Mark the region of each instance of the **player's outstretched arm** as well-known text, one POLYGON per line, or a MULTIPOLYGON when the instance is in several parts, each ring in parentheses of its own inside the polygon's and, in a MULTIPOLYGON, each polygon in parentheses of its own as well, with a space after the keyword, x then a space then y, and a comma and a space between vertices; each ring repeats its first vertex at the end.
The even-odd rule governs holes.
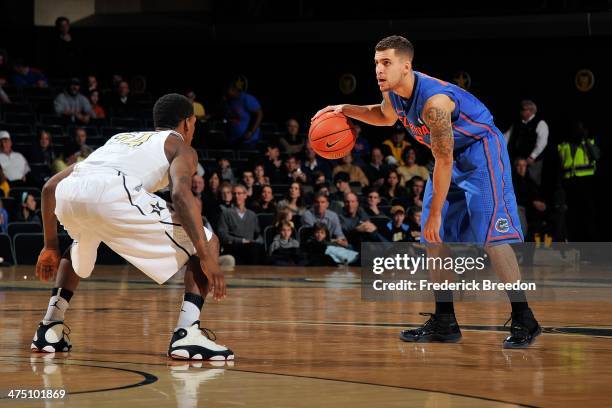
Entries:
POLYGON ((197 152, 177 139, 168 138, 169 150, 173 150, 169 173, 173 205, 183 227, 193 244, 197 252, 203 272, 208 280, 209 289, 213 294, 214 299, 219 300, 226 296, 226 288, 223 274, 220 269, 215 254, 216 249, 211 242, 206 240, 201 214, 195 198, 191 191, 192 177, 197 171, 197 152))
POLYGON ((41 208, 44 236, 44 246, 38 258, 36 266, 36 274, 41 280, 46 281, 53 278, 58 268, 61 257, 59 250, 59 246, 57 230, 57 218, 55 214, 56 201, 55 194, 56 188, 60 181, 67 177, 72 173, 75 164, 73 164, 55 175, 44 184, 41 194, 41 208))
POLYGON ((430 129, 431 148, 435 161, 433 176, 433 192, 429 216, 425 223, 423 234, 428 242, 441 242, 440 235, 442 209, 446 199, 450 185, 452 173, 454 140, 451 118, 455 103, 445 95, 437 94, 427 100, 422 113, 424 121, 430 129))
POLYGON ((321 115, 327 112, 343 113, 345 115, 349 117, 371 125, 380 126, 392 126, 398 119, 397 115, 392 106, 387 93, 383 93, 383 100, 380 104, 370 105, 353 105, 345 104, 328 106, 320 110, 312 117, 311 122, 321 115))

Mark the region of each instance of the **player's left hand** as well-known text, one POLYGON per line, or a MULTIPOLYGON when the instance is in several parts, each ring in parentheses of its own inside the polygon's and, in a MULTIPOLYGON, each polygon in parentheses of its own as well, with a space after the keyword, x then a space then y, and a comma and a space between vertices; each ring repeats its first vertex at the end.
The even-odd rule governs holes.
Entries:
POLYGON ((442 241, 440 237, 441 221, 441 216, 439 213, 438 215, 430 214, 427 219, 424 228, 422 232, 427 242, 436 243, 441 243, 442 241))
POLYGON ((61 258, 59 250, 55 248, 50 248, 44 247, 41 251, 38 258, 36 266, 36 276, 40 279, 45 282, 49 280, 54 278, 57 272, 61 258))

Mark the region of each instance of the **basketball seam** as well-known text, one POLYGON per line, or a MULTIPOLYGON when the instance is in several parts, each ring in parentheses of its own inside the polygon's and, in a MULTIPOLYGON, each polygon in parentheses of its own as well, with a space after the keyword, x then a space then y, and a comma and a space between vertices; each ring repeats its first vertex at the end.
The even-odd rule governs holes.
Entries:
POLYGON ((354 127, 351 127, 343 129, 325 135, 317 138, 317 139, 310 138, 310 141, 313 142, 320 140, 326 137, 334 135, 338 133, 343 132, 347 130, 352 130, 353 132, 355 128, 354 127))

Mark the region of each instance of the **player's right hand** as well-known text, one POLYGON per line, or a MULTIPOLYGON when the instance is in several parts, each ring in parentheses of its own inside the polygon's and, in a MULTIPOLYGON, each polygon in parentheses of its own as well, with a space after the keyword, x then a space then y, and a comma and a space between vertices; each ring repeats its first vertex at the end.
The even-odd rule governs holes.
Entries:
POLYGON ((50 248, 44 247, 41 251, 38 258, 36 266, 36 276, 43 281, 47 281, 54 278, 57 272, 61 258, 59 250, 55 248, 50 248))
POLYGON ((200 260, 200 265, 202 270, 204 274, 208 280, 208 287, 209 293, 212 293, 213 298, 216 300, 220 300, 226 296, 226 286, 224 276, 216 262, 209 262, 200 260))
POLYGON ((345 105, 341 104, 342 105, 331 105, 324 108, 320 110, 311 118, 311 122, 323 114, 328 112, 341 113, 342 113, 345 105))

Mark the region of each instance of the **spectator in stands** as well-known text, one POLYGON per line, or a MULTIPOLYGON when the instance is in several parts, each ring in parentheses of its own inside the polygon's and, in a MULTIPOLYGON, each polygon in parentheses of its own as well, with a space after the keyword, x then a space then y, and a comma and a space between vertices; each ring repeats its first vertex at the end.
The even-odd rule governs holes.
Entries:
POLYGON ((28 222, 41 223, 40 217, 39 217, 37 209, 37 203, 33 195, 24 191, 21 198, 21 207, 19 212, 18 212, 16 220, 22 222, 28 222))
POLYGON ((231 208, 233 205, 233 199, 232 184, 224 180, 220 187, 220 202, 219 204, 221 209, 224 210, 231 208))
POLYGON ((234 146, 240 146, 251 149, 254 148, 260 137, 260 126, 263 116, 263 112, 259 101, 253 96, 243 91, 245 85, 243 80, 235 80, 227 89, 225 101, 225 117, 228 122, 228 142, 234 146))
POLYGON ((408 182, 415 176, 419 176, 424 180, 429 180, 429 172, 426 167, 418 165, 416 161, 417 159, 416 150, 412 147, 406 147, 402 153, 402 159, 404 164, 398 167, 397 172, 402 176, 402 180, 403 186, 408 182))
POLYGON ((39 131, 38 141, 32 147, 30 155, 30 163, 43 163, 50 167, 55 159, 55 153, 53 145, 51 136, 49 132, 43 129, 39 131))
POLYGON ((366 212, 360 207, 357 195, 351 192, 345 194, 344 207, 342 211, 339 215, 342 230, 352 248, 360 250, 362 242, 377 242, 382 241, 376 232, 377 228, 370 220, 366 212))
POLYGON ((294 213, 288 207, 278 208, 274 218, 272 225, 278 229, 283 222, 290 223, 291 227, 295 229, 295 225, 293 221, 294 213))
POLYGON ((387 240, 391 242, 409 242, 414 241, 410 232, 409 225, 405 223, 405 211, 403 207, 399 205, 396 205, 391 208, 392 219, 387 223, 386 227, 382 233, 387 240))
POLYGON ((54 105, 56 114, 65 118, 69 121, 84 124, 89 123, 92 113, 91 105, 86 97, 80 93, 80 80, 77 78, 72 78, 68 87, 55 98, 54 105))
POLYGON ((283 163, 280 157, 280 148, 278 144, 270 143, 267 147, 265 155, 266 155, 267 159, 264 163, 265 173, 269 178, 271 184, 280 184, 283 180, 283 169, 282 167, 283 163))
POLYGON ((353 127, 356 137, 355 145, 352 150, 352 153, 356 164, 360 165, 364 165, 366 161, 370 156, 371 152, 370 144, 368 140, 362 135, 362 129, 359 123, 352 121, 349 122, 353 124, 353 127))
POLYGON ((387 177, 389 171, 389 167, 384 161, 384 157, 382 151, 379 147, 374 147, 371 151, 369 163, 365 166, 364 171, 369 181, 369 184, 378 187, 382 186, 384 182, 387 177))
POLYGON ((422 208, 417 206, 411 206, 408 212, 408 220, 409 230, 413 240, 417 242, 421 241, 420 240, 421 232, 422 208))
POLYGON ((267 185, 271 184, 270 183, 269 176, 268 178, 265 174, 265 168, 263 164, 260 163, 255 165, 254 169, 255 185, 261 187, 267 185))
POLYGON ((377 189, 371 189, 367 194, 367 198, 366 205, 364 209, 366 213, 371 217, 376 216, 386 216, 379 207, 381 200, 380 195, 377 189))
POLYGON ((517 158, 514 162, 514 171, 512 176, 512 180, 516 198, 517 204, 525 209, 525 213, 527 224, 527 230, 525 233, 525 241, 530 242, 534 242, 535 233, 540 231, 546 219, 546 203, 542 198, 537 185, 533 179, 529 177, 527 160, 523 158, 517 158))
POLYGON ((205 190, 207 194, 205 195, 208 197, 218 197, 219 193, 219 190, 221 182, 221 177, 220 177, 218 172, 216 171, 212 171, 208 177, 208 180, 207 187, 205 190))
POLYGON ((284 179, 283 184, 288 184, 295 181, 297 182, 304 183, 307 181, 307 176, 302 170, 300 161, 297 156, 293 155, 289 155, 285 161, 285 168, 284 179))
POLYGON ((83 160, 89 156, 93 152, 93 148, 87 144, 87 137, 88 137, 86 129, 82 127, 77 127, 74 132, 74 136, 73 140, 76 146, 79 150, 79 154, 78 161, 83 160))
POLYGON ((353 164, 353 157, 351 153, 349 153, 340 159, 341 164, 335 167, 333 170, 332 176, 340 172, 345 172, 349 174, 351 182, 356 182, 360 183, 362 187, 369 185, 369 181, 362 169, 358 166, 353 164))
POLYGON ((537 106, 532 100, 523 100, 520 105, 520 118, 503 134, 508 144, 508 151, 511 161, 519 157, 527 158, 527 162, 529 169, 529 174, 539 186, 541 184, 542 170, 544 154, 543 154, 548 142, 549 130, 547 123, 537 114, 537 106))
POLYGON ((58 17, 55 22, 55 26, 57 34, 55 41, 51 49, 52 53, 50 57, 51 59, 52 71, 55 76, 60 77, 68 77, 76 75, 80 72, 80 61, 78 48, 70 32, 70 22, 68 18, 64 17, 58 17))
POLYGON ((4 207, 2 202, 0 199, 0 233, 7 233, 8 231, 8 226, 9 216, 7 211, 4 207))
POLYGON ((399 165, 403 165, 402 153, 406 147, 412 146, 409 142, 405 140, 405 129, 395 128, 392 133, 390 139, 386 139, 382 144, 388 148, 388 153, 393 157, 395 162, 399 165))
POLYGON ((227 181, 228 181, 233 184, 237 181, 236 180, 232 167, 231 169, 230 161, 226 158, 223 158, 223 157, 218 159, 218 166, 221 177, 222 180, 227 181))
POLYGON ((246 208, 246 188, 239 184, 233 187, 233 193, 235 201, 235 206, 223 212, 220 218, 218 229, 218 233, 224 247, 224 253, 233 255, 236 259, 237 263, 244 264, 259 264, 263 247, 263 239, 261 235, 257 217, 254 212, 246 208))
POLYGON ((387 178, 380 190, 381 196, 385 198, 389 203, 394 204, 397 202, 399 203, 403 203, 407 202, 408 198, 408 192, 405 188, 401 186, 401 177, 397 170, 390 170, 388 174, 387 178))
POLYGON ((194 114, 198 120, 204 120, 206 116, 206 113, 204 107, 201 103, 196 101, 196 95, 194 91, 190 89, 186 91, 185 96, 190 100, 193 105, 194 110, 194 114))
POLYGON ((284 199, 280 201, 277 206, 278 209, 287 208, 297 215, 302 215, 306 210, 306 206, 304 200, 304 194, 302 184, 298 182, 292 182, 290 185, 288 190, 284 199))
POLYGON ((291 117, 286 123, 286 133, 279 138, 279 143, 282 148, 284 152, 291 155, 301 153, 303 150, 305 142, 305 136, 299 133, 299 124, 297 120, 291 117))
POLYGON ((130 90, 128 82, 123 79, 119 84, 117 89, 117 93, 112 99, 111 103, 112 115, 120 117, 133 117, 137 115, 137 111, 136 106, 130 94, 130 90))
POLYGON ((0 131, 0 166, 2 167, 4 174, 10 183, 14 186, 25 183, 26 175, 31 171, 27 161, 24 156, 20 153, 12 150, 12 141, 8 131, 0 131))
POLYGON ((324 223, 317 222, 313 226, 312 235, 303 240, 301 245, 301 249, 306 258, 306 266, 335 266, 336 262, 328 255, 326 254, 327 248, 331 243, 329 239, 329 231, 324 223))
POLYGON ((74 142, 65 144, 60 155, 52 162, 51 167, 53 174, 56 174, 60 172, 81 159, 82 160, 80 153, 81 149, 74 142))
POLYGON ((322 184, 327 183, 327 180, 325 174, 321 171, 317 171, 313 173, 312 178, 312 183, 315 187, 322 184))
POLYGON ((0 199, 2 197, 8 197, 10 192, 10 185, 7 178, 4 173, 2 168, 0 165, 0 190, 2 193, 2 195, 0 195, 0 199))
POLYGON ((419 176, 415 176, 407 183, 408 189, 408 204, 405 208, 413 206, 423 207, 423 199, 425 184, 425 180, 419 176))
POLYGON ((255 180, 254 176, 253 171, 249 170, 244 170, 242 176, 242 185, 244 185, 247 191, 247 206, 250 206, 253 200, 259 196, 260 189, 255 186, 255 180))
POLYGON ((91 115, 93 119, 102 119, 106 118, 106 113, 103 107, 99 103, 99 90, 95 89, 90 92, 89 100, 91 105, 91 115))
POLYGON ((285 266, 300 264, 300 259, 299 242, 294 237, 294 231, 293 227, 289 222, 283 221, 278 228, 279 233, 274 238, 268 249, 268 253, 270 257, 270 262, 274 265, 285 266))
POLYGON ((192 177, 192 192, 194 196, 197 200, 200 206, 201 211, 202 213, 204 208, 203 204, 204 196, 205 182, 203 177, 199 175, 195 174, 192 177))
POLYGON ((330 201, 335 202, 339 202, 343 203, 346 194, 352 191, 349 183, 350 179, 349 174, 345 172, 337 172, 334 177, 334 184, 336 188, 335 192, 330 194, 329 197, 330 201))
POLYGON ((316 155, 315 151, 311 147, 310 143, 306 143, 304 153, 304 161, 302 166, 302 170, 307 176, 309 183, 315 183, 314 173, 321 172, 325 175, 325 180, 331 180, 332 174, 332 168, 329 161, 320 157, 316 155))
POLYGON ((277 206, 274 198, 272 186, 268 185, 262 186, 259 198, 253 201, 251 208, 256 214, 265 213, 274 214, 277 210, 277 206))
POLYGON ((314 226, 315 223, 320 222, 327 226, 333 242, 345 247, 348 246, 348 242, 342 230, 339 218, 337 214, 329 210, 328 211, 329 203, 329 199, 323 192, 319 192, 315 197, 314 203, 312 209, 305 211, 302 220, 302 226, 314 226))
POLYGON ((32 68, 26 64, 20 59, 15 59, 13 62, 13 66, 14 72, 12 78, 13 85, 18 88, 45 88, 48 86, 47 79, 41 71, 35 68, 32 68))
POLYGON ((97 77, 93 75, 89 75, 87 78, 87 94, 91 96, 91 94, 95 91, 99 91, 97 77))
MULTIPOLYGON (((220 179, 217 172, 214 171, 208 175, 208 180, 204 182, 205 187, 202 196, 202 203, 203 205, 202 212, 213 226, 217 226, 221 211, 220 202, 220 179)), ((231 195, 231 189, 230 191, 230 197, 231 195)))
POLYGON ((10 75, 11 73, 9 67, 8 54, 5 49, 0 48, 0 89, 9 82, 10 75))

